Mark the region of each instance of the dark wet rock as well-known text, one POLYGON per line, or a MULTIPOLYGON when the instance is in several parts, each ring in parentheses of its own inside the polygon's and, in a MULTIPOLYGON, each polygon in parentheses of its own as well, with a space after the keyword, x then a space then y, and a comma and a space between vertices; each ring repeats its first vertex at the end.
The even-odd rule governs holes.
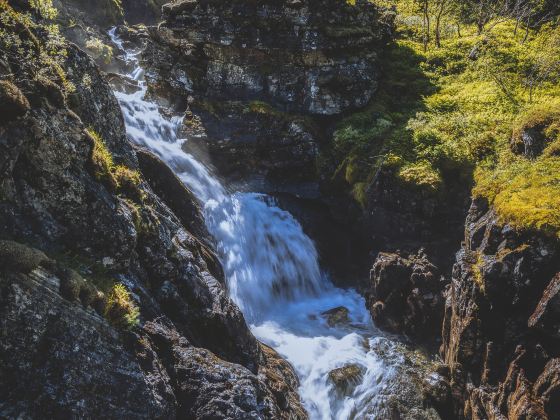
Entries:
MULTIPOLYGON (((272 393, 276 399, 276 404, 283 410, 289 410, 290 415, 296 419, 306 419, 307 415, 300 403, 299 396, 297 392, 299 385, 299 381, 291 365, 274 350, 264 344, 260 343, 263 359, 259 373, 259 378, 272 393)), ((281 418, 286 414, 280 413, 281 418)))
POLYGON ((128 143, 118 102, 92 61, 76 48, 68 45, 65 71, 77 90, 70 95, 54 76, 46 82, 32 78, 40 64, 44 73, 50 75, 43 63, 6 57, 13 83, 29 99, 30 109, 15 122, 0 123, 0 239, 0 289, 0 417, 17 418, 200 418, 217 416, 236 418, 306 418, 297 396, 290 366, 274 360, 275 356, 263 351, 249 330, 238 307, 228 297, 217 265, 217 258, 197 224, 202 218, 190 192, 177 189, 176 178, 167 177, 165 187, 160 185, 166 175, 160 162, 152 160, 152 170, 160 170, 160 176, 143 177, 133 147, 128 143), (138 323, 115 328, 103 318, 104 295, 116 282, 123 283, 139 312, 138 323), (126 188, 111 186, 97 173, 92 160, 95 139, 86 129, 98 132, 112 154, 115 165, 121 165, 139 178, 126 188), (170 207, 191 212, 178 218, 170 207), (260 378, 275 376, 279 379, 274 383, 260 378), (156 187, 164 195, 172 190, 165 199, 156 194, 156 187), (90 83, 80 85, 87 73, 90 83), (151 344, 160 336, 158 345, 151 344))
POLYGON ((350 323, 349 314, 349 310, 342 306, 325 311, 320 314, 327 322, 330 327, 334 327, 347 325, 350 323))
POLYGON ((442 184, 439 191, 403 183, 393 167, 382 167, 376 174, 366 191, 367 201, 365 210, 360 217, 363 221, 362 233, 366 242, 376 249, 394 252, 398 250, 408 253, 415 252, 422 246, 443 272, 450 270, 454 256, 453 251, 461 240, 464 232, 464 220, 470 203, 471 181, 458 171, 445 174, 445 179, 454 181, 442 184))
POLYGON ((157 194, 170 208, 177 216, 188 230, 200 238, 209 240, 209 235, 205 227, 200 205, 194 195, 165 163, 153 153, 146 149, 140 148, 136 148, 136 154, 138 159, 140 170, 152 188, 157 194))
POLYGON ((390 375, 387 381, 381 384, 372 381, 371 386, 376 388, 376 397, 380 403, 374 404, 364 413, 364 417, 369 418, 391 419, 395 418, 404 419, 411 419, 434 420, 451 418, 445 410, 445 403, 441 404, 432 397, 439 392, 437 390, 428 388, 441 386, 446 387, 442 384, 435 384, 446 380, 436 372, 437 368, 425 355, 418 351, 414 351, 402 345, 388 339, 379 337, 373 340, 371 347, 373 354, 381 358, 384 363, 391 366, 390 372, 379 372, 379 379, 385 375, 390 375), (425 382, 432 376, 438 379, 432 384, 425 382))
POLYGON ((75 91, 68 96, 68 107, 79 116, 85 126, 90 128, 100 135, 109 149, 116 158, 130 165, 136 165, 136 157, 126 138, 123 117, 117 100, 111 90, 107 89, 107 82, 96 65, 86 53, 74 46, 69 46, 70 54, 66 64, 66 72, 75 85, 75 91), (105 118, 98 118, 101 114, 105 118))
POLYGON ((263 178, 274 185, 274 191, 290 191, 290 185, 306 182, 317 182, 316 160, 318 156, 318 128, 312 120, 278 111, 261 102, 211 102, 205 101, 192 103, 185 122, 185 131, 191 140, 185 143, 185 149, 217 168, 220 174, 234 182, 238 180, 242 181, 248 178, 263 178))
POLYGON ((552 361, 559 356, 560 344, 557 332, 557 274, 560 270, 559 245, 556 239, 539 233, 517 231, 501 224, 491 207, 482 200, 474 200, 467 218, 464 245, 458 253, 451 284, 448 290, 443 328, 441 353, 449 368, 456 415, 463 415, 468 418, 556 418, 556 411, 550 409, 549 398, 537 383, 541 382, 554 383, 556 365, 552 361))
POLYGON ((364 287, 367 305, 375 323, 379 326, 393 332, 403 333, 421 340, 430 341, 439 333, 441 324, 444 304, 443 292, 445 287, 445 283, 437 268, 428 259, 424 252, 420 252, 405 259, 396 253, 379 253, 370 273, 370 280, 364 287))
POLYGON ((338 391, 344 394, 349 394, 355 386, 359 384, 363 378, 365 370, 364 368, 356 364, 349 364, 339 368, 335 369, 329 372, 329 379, 335 386, 338 391))
POLYGON ((448 378, 435 370, 433 371, 426 372, 422 379, 422 389, 425 399, 431 406, 435 407, 439 414, 444 418, 448 418, 452 414, 451 405, 451 390, 448 378))
POLYGON ((376 50, 387 40, 391 30, 391 17, 383 15, 372 3, 360 1, 354 6, 335 0, 324 1, 308 0, 294 2, 288 1, 241 2, 201 1, 186 1, 182 0, 163 6, 164 22, 152 33, 155 43, 144 52, 144 59, 148 65, 147 78, 155 89, 176 89, 185 96, 195 93, 207 97, 231 100, 263 100, 287 111, 326 115, 338 114, 346 110, 366 105, 376 92, 378 74, 376 50))
POLYGON ((124 338, 103 319, 93 311, 85 309, 81 304, 68 302, 58 294, 58 278, 48 271, 38 269, 26 275, 11 273, 0 273, 0 327, 2 332, 0 342, 0 417, 5 418, 64 418, 71 417, 136 418, 173 417, 176 413, 171 386, 160 387, 157 381, 165 377, 165 371, 151 377, 143 372, 134 353, 127 348, 124 338))
POLYGON ((152 24, 157 24, 161 18, 162 7, 166 2, 166 0, 122 0, 121 2, 125 19, 128 24, 143 24, 147 25, 152 24))
POLYGON ((545 290, 542 297, 533 313, 528 321, 528 326, 532 328, 537 328, 544 331, 552 336, 556 338, 560 338, 560 272, 551 281, 545 290))

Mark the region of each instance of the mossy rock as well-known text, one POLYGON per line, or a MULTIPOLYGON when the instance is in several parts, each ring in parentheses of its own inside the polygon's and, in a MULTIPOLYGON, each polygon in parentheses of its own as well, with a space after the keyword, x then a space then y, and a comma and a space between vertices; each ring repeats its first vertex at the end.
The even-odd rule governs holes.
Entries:
POLYGON ((0 123, 6 123, 24 115, 30 108, 30 105, 27 99, 17 86, 6 80, 0 80, 0 123))
POLYGON ((13 271, 27 274, 39 266, 49 261, 49 259, 43 252, 14 241, 6 240, 0 240, 0 271, 13 271))
POLYGON ((85 281, 80 274, 73 270, 68 268, 60 268, 57 273, 60 279, 60 287, 59 291, 61 295, 65 298, 70 301, 76 301, 80 299, 80 293, 85 281))

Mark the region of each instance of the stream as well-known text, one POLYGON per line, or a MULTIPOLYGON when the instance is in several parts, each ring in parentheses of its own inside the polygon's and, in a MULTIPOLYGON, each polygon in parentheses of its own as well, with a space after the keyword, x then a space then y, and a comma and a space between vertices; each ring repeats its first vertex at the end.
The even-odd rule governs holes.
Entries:
POLYGON ((397 341, 379 331, 372 323, 363 299, 356 291, 336 288, 321 267, 315 245, 292 215, 278 207, 274 199, 264 194, 228 190, 210 170, 193 156, 183 151, 182 144, 193 140, 179 137, 181 117, 165 117, 160 113, 158 105, 145 99, 147 87, 135 51, 126 51, 113 29, 109 34, 113 40, 124 52, 124 57, 134 71, 122 76, 135 81, 140 88, 134 92, 125 92, 116 87, 115 93, 123 112, 129 138, 136 143, 151 150, 170 166, 176 174, 194 193, 202 205, 208 230, 213 237, 225 272, 229 294, 242 311, 251 330, 258 339, 272 347, 292 364, 300 380, 299 393, 311 419, 343 419, 388 418, 390 404, 409 382, 402 370, 405 359, 397 341), (329 374, 334 369, 351 366, 351 374, 344 383, 337 386, 329 374), (323 313, 334 309, 330 316, 323 313))

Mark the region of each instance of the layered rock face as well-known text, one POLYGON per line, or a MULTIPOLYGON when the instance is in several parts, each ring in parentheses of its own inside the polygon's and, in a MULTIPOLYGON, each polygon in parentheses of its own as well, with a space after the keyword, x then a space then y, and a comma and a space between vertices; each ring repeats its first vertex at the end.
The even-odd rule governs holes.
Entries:
POLYGON ((354 7, 337 0, 322 1, 312 0, 283 1, 273 0, 255 2, 251 1, 183 0, 166 5, 163 9, 164 21, 153 34, 158 41, 176 51, 175 60, 154 60, 162 51, 147 51, 147 60, 159 69, 157 73, 147 73, 154 85, 168 84, 186 94, 201 94, 207 97, 232 100, 261 99, 287 111, 323 115, 331 115, 367 104, 375 92, 377 80, 376 49, 388 34, 387 27, 381 23, 378 8, 366 1, 360 1, 354 7))
POLYGON ((500 223, 492 209, 483 201, 474 200, 467 218, 464 244, 458 255, 447 297, 441 353, 451 372, 451 382, 454 393, 456 415, 478 419, 558 419, 560 396, 560 338, 558 324, 560 309, 559 285, 560 257, 558 241, 540 234, 518 233, 500 223))
POLYGON ((193 141, 195 148, 204 150, 213 164, 226 175, 253 176, 273 179, 275 183, 282 177, 297 182, 318 180, 315 165, 322 133, 313 119, 301 116, 331 116, 366 105, 374 95, 378 78, 377 51, 390 35, 391 23, 371 2, 361 1, 353 7, 340 0, 321 1, 311 0, 285 1, 271 0, 255 2, 245 1, 189 0, 170 3, 163 8, 163 22, 151 31, 152 42, 148 43, 143 55, 146 77, 152 91, 164 97, 188 99, 192 113, 186 121, 199 132, 193 141))
POLYGON ((67 58, 61 68, 37 61, 40 44, 34 42, 30 30, 17 32, 31 42, 24 43, 30 54, 23 59, 18 48, 0 50, 0 96, 5 109, 0 120, 0 375, 0 417, 15 418, 306 418, 296 393, 297 381, 292 369, 268 348, 264 350, 248 330, 242 315, 225 291, 221 269, 201 221, 200 209, 193 197, 156 157, 142 152, 140 159, 126 138, 122 115, 114 94, 91 59, 75 47, 65 44, 67 58), (138 323, 125 317, 117 323, 110 313, 111 285, 119 282, 130 292, 131 303, 119 303, 139 308, 138 323), (37 66, 42 66, 41 75, 36 78, 37 66))

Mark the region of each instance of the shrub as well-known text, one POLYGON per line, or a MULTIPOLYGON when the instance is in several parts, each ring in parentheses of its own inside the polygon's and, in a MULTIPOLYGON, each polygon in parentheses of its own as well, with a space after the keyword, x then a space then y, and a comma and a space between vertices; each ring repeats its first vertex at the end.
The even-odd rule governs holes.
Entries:
POLYGON ((424 161, 419 162, 406 165, 401 168, 398 173, 399 178, 406 183, 428 188, 431 190, 437 190, 441 187, 442 181, 440 173, 429 164, 431 163, 424 161))
POLYGON ((124 285, 120 283, 114 285, 107 298, 104 314, 107 319, 115 326, 121 328, 133 328, 139 324, 139 309, 133 301, 128 291, 124 285))
POLYGON ((13 271, 25 273, 29 273, 43 263, 47 262, 49 259, 43 252, 20 243, 8 240, 0 240, 0 271, 13 271))
POLYGON ((94 36, 86 41, 85 47, 88 49, 95 59, 101 59, 107 64, 111 62, 113 55, 113 48, 105 44, 99 39, 94 36))

